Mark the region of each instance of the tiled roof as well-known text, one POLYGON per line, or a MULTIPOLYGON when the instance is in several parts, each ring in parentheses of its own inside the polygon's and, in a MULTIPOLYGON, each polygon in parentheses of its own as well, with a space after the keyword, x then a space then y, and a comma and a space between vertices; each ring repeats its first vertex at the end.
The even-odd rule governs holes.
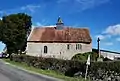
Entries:
POLYGON ((34 28, 33 31, 32 31, 30 36, 28 40, 30 42, 34 41, 35 42, 80 42, 91 43, 92 40, 90 36, 89 30, 86 28, 76 28, 64 27, 64 28, 60 30, 56 29, 56 27, 36 27, 38 28, 34 28))

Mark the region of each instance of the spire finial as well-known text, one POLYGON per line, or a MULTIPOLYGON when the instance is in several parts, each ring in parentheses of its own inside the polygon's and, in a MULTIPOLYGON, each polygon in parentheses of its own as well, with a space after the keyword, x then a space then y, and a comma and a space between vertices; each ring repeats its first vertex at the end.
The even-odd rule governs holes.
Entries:
POLYGON ((59 15, 56 25, 64 25, 64 24, 60 16, 59 15))

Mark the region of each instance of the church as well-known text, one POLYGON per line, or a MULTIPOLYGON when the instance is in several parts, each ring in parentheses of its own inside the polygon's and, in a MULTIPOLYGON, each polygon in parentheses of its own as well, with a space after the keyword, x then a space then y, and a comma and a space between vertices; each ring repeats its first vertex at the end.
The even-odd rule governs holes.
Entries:
POLYGON ((26 52, 27 55, 35 56, 39 56, 49 58, 49 57, 54 58, 65 59, 70 60, 75 54, 80 53, 91 52, 92 50, 92 40, 90 34, 90 32, 88 28, 77 27, 77 28, 69 26, 65 26, 64 23, 60 17, 59 16, 55 26, 48 26, 36 27, 32 29, 27 41, 27 45, 26 52))

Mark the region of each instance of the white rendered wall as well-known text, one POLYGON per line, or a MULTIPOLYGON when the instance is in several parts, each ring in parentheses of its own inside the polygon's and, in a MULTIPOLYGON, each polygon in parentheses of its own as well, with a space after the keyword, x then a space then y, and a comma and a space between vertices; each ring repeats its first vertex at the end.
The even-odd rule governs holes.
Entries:
POLYGON ((39 43, 29 42, 28 41, 26 50, 28 55, 35 56, 50 57, 51 56, 52 57, 64 59, 71 59, 74 55, 78 53, 91 52, 92 50, 92 44, 77 43, 39 43), (81 44, 82 46, 82 48, 81 49, 77 49, 76 51, 76 44, 81 44), (44 46, 47 46, 48 47, 48 51, 46 55, 44 52, 44 46), (68 50, 67 48, 67 44, 70 44, 70 49, 68 50))

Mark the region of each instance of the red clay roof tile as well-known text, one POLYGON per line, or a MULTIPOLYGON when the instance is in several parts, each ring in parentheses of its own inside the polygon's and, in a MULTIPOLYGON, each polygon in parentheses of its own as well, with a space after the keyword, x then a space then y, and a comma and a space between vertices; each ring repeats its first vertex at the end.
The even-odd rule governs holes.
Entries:
POLYGON ((49 41, 54 42, 82 42, 91 43, 92 40, 90 36, 89 30, 86 28, 71 28, 67 27, 63 29, 60 30, 56 29, 54 28, 56 27, 41 27, 43 28, 40 27, 38 28, 34 28, 28 40, 29 42, 32 41, 40 41, 38 42, 43 41, 44 42, 45 40, 45 42, 49 41))

